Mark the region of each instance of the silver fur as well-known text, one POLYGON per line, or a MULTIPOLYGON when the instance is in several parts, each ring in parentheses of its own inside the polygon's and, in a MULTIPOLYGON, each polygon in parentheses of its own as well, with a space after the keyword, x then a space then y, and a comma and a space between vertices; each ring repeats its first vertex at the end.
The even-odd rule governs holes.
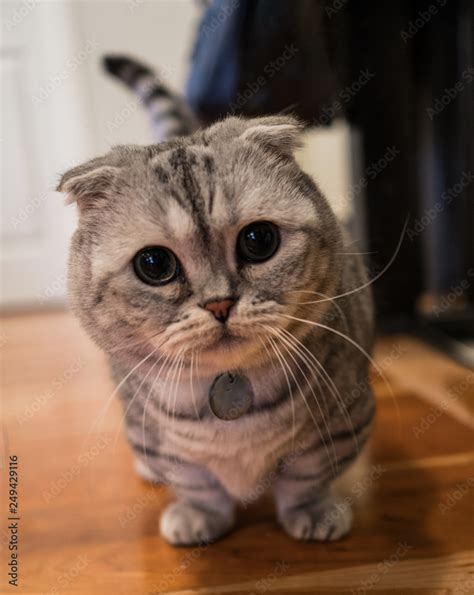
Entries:
POLYGON ((348 249, 345 235, 324 197, 311 179, 300 170, 292 155, 300 140, 300 124, 290 117, 272 117, 249 120, 232 117, 190 136, 147 147, 124 146, 64 174, 59 187, 79 204, 80 222, 71 245, 69 286, 72 307, 93 339, 109 354, 115 378, 121 385, 129 441, 136 452, 142 474, 173 487, 178 499, 161 515, 161 534, 172 544, 188 544, 217 539, 233 527, 235 502, 252 503, 268 486, 273 489, 280 523, 289 534, 298 539, 331 540, 343 536, 351 527, 352 511, 331 495, 331 483, 356 457, 370 434, 375 406, 368 378, 368 362, 373 340, 372 305, 361 260, 348 249), (214 417, 208 406, 208 389, 216 375, 229 370, 241 371, 251 380, 255 395, 253 408, 240 419, 225 422, 214 417), (137 251, 148 245, 163 245, 174 251, 184 267, 184 278, 162 287, 147 286, 135 276, 131 261, 137 251), (243 266, 236 259, 236 237, 243 225, 260 220, 272 221, 281 229, 281 247, 268 262, 243 266), (208 299, 236 294, 239 298, 225 326, 198 305, 208 299))

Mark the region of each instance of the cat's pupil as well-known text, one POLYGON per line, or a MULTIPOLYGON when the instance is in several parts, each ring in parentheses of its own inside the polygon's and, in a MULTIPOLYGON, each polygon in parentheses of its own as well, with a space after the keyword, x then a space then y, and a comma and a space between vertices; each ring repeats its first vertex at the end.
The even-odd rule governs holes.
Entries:
POLYGON ((239 257, 245 261, 250 262, 262 262, 272 257, 278 248, 280 241, 280 237, 278 229, 275 225, 269 222, 255 222, 247 226, 241 231, 239 235, 237 248, 239 257))
POLYGON ((170 282, 175 279, 178 273, 179 267, 177 258, 169 249, 161 247, 150 247, 144 249, 137 253, 133 262, 136 275, 144 282, 151 285, 162 285, 170 282))

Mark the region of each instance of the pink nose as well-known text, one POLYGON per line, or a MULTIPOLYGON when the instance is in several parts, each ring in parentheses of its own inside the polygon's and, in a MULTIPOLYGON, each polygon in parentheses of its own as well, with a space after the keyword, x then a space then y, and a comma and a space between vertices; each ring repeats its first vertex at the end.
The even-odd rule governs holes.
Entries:
POLYGON ((204 304, 203 308, 211 312, 217 320, 223 323, 228 319, 229 314, 230 310, 235 303, 235 300, 231 298, 221 300, 217 301, 211 301, 204 304))

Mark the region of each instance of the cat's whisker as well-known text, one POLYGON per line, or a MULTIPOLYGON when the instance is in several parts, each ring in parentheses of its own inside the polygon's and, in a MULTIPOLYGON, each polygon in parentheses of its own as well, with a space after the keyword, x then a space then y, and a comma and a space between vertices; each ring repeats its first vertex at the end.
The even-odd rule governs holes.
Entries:
MULTIPOLYGON (((310 367, 311 359, 322 374, 322 378, 330 392, 333 396, 335 400, 339 410, 343 416, 352 435, 357 452, 359 452, 359 445, 353 424, 345 406, 343 398, 334 382, 323 365, 309 349, 296 337, 285 328, 278 329, 287 336, 288 340, 295 342, 300 346, 300 350, 306 361, 308 367, 310 367)), ((320 387, 319 382, 315 376, 315 378, 320 387)))
POLYGON ((177 372, 177 376, 175 384, 173 400, 173 407, 171 427, 173 432, 175 420, 175 416, 177 397, 178 389, 182 372, 184 365, 184 349, 179 356, 179 363, 177 372))
MULTIPOLYGON (((300 356, 304 359, 306 364, 314 379, 321 394, 323 394, 323 390, 318 373, 314 366, 309 359, 304 354, 302 349, 300 345, 304 347, 304 345, 294 336, 283 328, 279 327, 279 330, 287 334, 287 338, 291 343, 296 342, 294 347, 300 349, 300 356)), ((322 400, 325 407, 327 415, 329 414, 328 405, 326 400, 322 400)))
POLYGON ((89 439, 91 435, 95 430, 98 424, 100 424, 105 416, 115 396, 116 396, 120 389, 134 372, 149 359, 154 355, 160 346, 157 346, 146 356, 139 361, 126 375, 115 388, 111 394, 107 399, 104 405, 99 413, 94 420, 89 429, 84 440, 82 447, 84 449, 87 444, 89 439))
MULTIPOLYGON (((308 403, 301 386, 296 377, 289 363, 285 361, 288 371, 292 377, 297 387, 308 412, 319 435, 331 467, 332 472, 334 476, 338 474, 337 473, 334 467, 334 461, 337 467, 337 460, 333 461, 324 436, 311 408, 308 403)), ((288 355, 291 355, 286 347, 282 343, 282 347, 288 355)), ((292 356, 292 360, 295 361, 293 357, 292 356)), ((273 343, 276 342, 272 339, 273 343)))
MULTIPOLYGON (((278 330, 285 335, 287 340, 292 343, 295 349, 299 350, 300 356, 305 362, 308 369, 311 373, 322 395, 323 393, 323 389, 320 382, 320 378, 318 372, 315 368, 315 363, 310 361, 310 360, 304 352, 304 350, 309 351, 303 343, 295 336, 284 328, 280 327, 279 326, 278 330)), ((326 409, 326 413, 330 413, 328 412, 326 399, 324 402, 326 409)), ((321 379, 325 380, 324 378, 321 379)))
POLYGON ((335 252, 335 254, 342 255, 369 255, 378 253, 378 251, 368 251, 366 252, 335 252))
MULTIPOLYGON (((168 419, 171 411, 171 422, 170 427, 173 428, 175 420, 175 410, 177 391, 179 382, 179 378, 181 367, 182 362, 184 362, 183 354, 185 349, 184 347, 179 350, 174 359, 173 366, 173 370, 169 390, 167 384, 168 396, 166 414, 166 416, 168 419), (171 403, 173 393, 174 395, 173 403, 173 407, 171 410, 171 403)), ((179 461, 175 455, 174 465, 179 466, 179 461)))
MULTIPOLYGON (((349 326, 347 320, 347 318, 341 307, 334 299, 324 293, 312 290, 289 290, 289 292, 302 293, 308 293, 321 296, 324 298, 326 298, 325 301, 330 301, 336 309, 344 322, 346 329, 349 330, 349 326)), ((314 301, 300 302, 297 304, 292 305, 308 305, 320 303, 320 300, 314 301)))
MULTIPOLYGON (((271 353, 269 351, 265 342, 263 338, 268 336, 268 334, 266 331, 261 335, 257 335, 260 341, 263 345, 266 351, 269 356, 269 360, 272 367, 276 375, 277 373, 277 376, 279 372, 276 366, 271 353)), ((261 328, 264 328, 264 325, 262 323, 258 323, 261 328)))
POLYGON ((146 413, 148 402, 153 392, 156 383, 162 371, 172 355, 168 354, 165 359, 157 373, 151 385, 145 400, 143 411, 142 420, 142 446, 145 457, 147 468, 148 466, 148 456, 146 446, 145 430, 146 422, 146 413))
POLYGON ((369 362, 376 371, 381 379, 383 380, 390 393, 391 397, 396 409, 399 423, 399 427, 401 424, 401 417, 399 407, 392 388, 384 372, 367 351, 353 339, 347 335, 329 326, 313 321, 292 316, 287 314, 279 314, 288 319, 297 321, 311 325, 326 330, 335 334, 346 340, 358 350, 369 362))
MULTIPOLYGON (((317 405, 319 412, 332 447, 333 455, 334 459, 331 458, 331 455, 325 439, 317 421, 307 401, 301 388, 297 383, 299 390, 314 423, 317 428, 324 446, 334 476, 337 475, 338 467, 337 455, 335 447, 327 421, 325 417, 318 399, 310 382, 306 374, 290 351, 288 345, 292 345, 275 329, 267 328, 283 343, 282 347, 286 352, 305 379, 317 405)), ((291 372, 296 383, 296 376, 291 372)))
POLYGON ((159 336, 163 335, 165 331, 157 331, 159 332, 155 333, 149 337, 146 337, 138 341, 132 342, 133 343, 128 343, 119 347, 109 350, 108 353, 113 354, 118 352, 150 341, 159 336))
MULTIPOLYGON (((168 393, 165 411, 165 416, 169 417, 171 410, 172 389, 174 385, 174 382, 181 352, 181 350, 177 350, 179 351, 172 357, 172 361, 171 365, 168 370, 165 380, 166 392, 168 393), (171 382, 169 387, 168 382, 171 382)), ((163 389, 163 393, 165 392, 163 389)))
POLYGON ((197 362, 197 354, 195 349, 192 349, 191 353, 190 366, 190 390, 194 409, 197 419, 200 419, 200 414, 197 407, 196 398, 194 388, 194 375, 193 377, 194 369, 194 359, 196 354, 196 364, 197 362))
POLYGON ((328 297, 314 302, 314 304, 337 299, 351 295, 360 291, 370 286, 383 276, 391 266, 395 260, 401 248, 407 227, 408 226, 409 218, 407 217, 399 240, 394 253, 385 267, 374 277, 360 286, 358 287, 338 295, 328 297))
POLYGON ((123 414, 122 413, 121 419, 119 423, 119 427, 116 433, 113 444, 115 448, 119 436, 121 432, 126 419, 126 417, 135 399, 140 392, 148 377, 153 370, 159 362, 163 359, 163 355, 156 360, 144 376, 133 396, 128 403, 123 414))
MULTIPOLYGON (((279 362, 285 377, 289 392, 291 401, 292 411, 292 445, 294 446, 295 437, 296 431, 296 418, 294 398, 292 388, 289 379, 288 375, 280 357, 275 349, 272 344, 271 346, 279 362)), ((275 366, 273 361, 273 357, 268 348, 263 337, 258 336, 261 342, 267 353, 276 373, 278 373, 275 366)))

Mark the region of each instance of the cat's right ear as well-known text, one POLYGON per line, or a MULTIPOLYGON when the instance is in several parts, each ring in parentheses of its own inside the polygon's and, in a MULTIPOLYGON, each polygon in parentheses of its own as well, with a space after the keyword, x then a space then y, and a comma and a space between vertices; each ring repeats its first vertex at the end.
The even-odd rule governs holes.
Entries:
POLYGON ((57 187, 57 191, 67 193, 66 204, 77 202, 80 212, 82 212, 90 208, 100 207, 103 203, 109 199, 111 189, 116 183, 120 172, 120 168, 109 164, 105 158, 97 158, 79 166, 73 168, 63 174, 57 187))
POLYGON ((266 147, 288 157, 292 157, 295 151, 302 146, 302 140, 303 124, 298 120, 291 116, 266 116, 264 117, 254 118, 247 120, 243 120, 245 127, 244 131, 239 135, 239 139, 251 141, 266 147))

